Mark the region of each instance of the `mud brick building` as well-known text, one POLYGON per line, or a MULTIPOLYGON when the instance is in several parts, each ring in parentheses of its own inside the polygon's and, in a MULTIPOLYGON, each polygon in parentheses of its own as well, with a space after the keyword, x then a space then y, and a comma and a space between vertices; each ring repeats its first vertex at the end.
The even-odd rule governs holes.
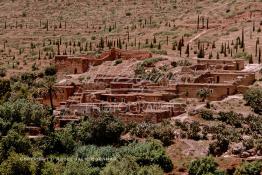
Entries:
MULTIPOLYGON (((58 126, 62 127, 67 123, 71 121, 79 121, 79 116, 87 115, 92 116, 97 116, 102 111, 108 111, 114 114, 125 122, 140 122, 144 121, 159 122, 164 119, 174 117, 186 112, 186 105, 182 103, 175 103, 170 101, 176 97, 185 98, 197 98, 198 90, 205 89, 209 90, 210 94, 208 100, 220 100, 230 95, 245 92, 256 79, 255 73, 246 68, 244 60, 234 59, 197 59, 194 65, 184 67, 178 72, 175 80, 164 79, 164 83, 155 83, 135 77, 109 75, 97 74, 92 81, 85 84, 73 85, 59 84, 56 86, 57 92, 53 97, 54 104, 57 108, 57 112, 67 111, 67 115, 62 117, 58 117, 58 126), (184 74, 190 77, 183 81, 182 74, 184 74)), ((99 65, 106 61, 113 61, 119 59, 128 59, 143 60, 152 56, 150 53, 137 51, 124 51, 114 49, 105 52, 98 57, 93 57, 85 56, 81 57, 57 56, 55 60, 58 73, 63 73, 80 74, 89 71, 89 67, 99 65)), ((44 97, 43 103, 48 104, 50 98, 44 97)))
POLYGON ((74 57, 76 56, 61 55, 55 56, 55 62, 56 68, 58 73, 71 74, 80 74, 85 72, 88 71, 89 67, 92 66, 96 66, 101 64, 106 61, 113 61, 119 59, 127 60, 130 59, 135 59, 140 60, 152 57, 152 54, 147 52, 139 51, 124 51, 117 49, 110 49, 112 50, 103 53, 98 57, 86 55, 84 56, 74 57))

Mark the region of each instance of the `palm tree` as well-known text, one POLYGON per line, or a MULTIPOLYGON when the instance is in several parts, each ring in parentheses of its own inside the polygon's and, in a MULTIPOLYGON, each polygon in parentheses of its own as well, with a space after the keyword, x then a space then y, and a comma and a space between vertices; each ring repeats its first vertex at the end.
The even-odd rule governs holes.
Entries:
POLYGON ((56 95, 57 88, 56 90, 54 86, 55 84, 55 80, 56 80, 55 76, 46 76, 44 79, 44 80, 41 84, 39 88, 35 89, 32 89, 34 93, 34 96, 37 97, 44 97, 49 96, 50 105, 53 112, 54 108, 53 99, 53 95, 56 95))
POLYGON ((210 96, 210 90, 208 89, 201 89, 197 92, 197 96, 201 98, 201 102, 204 102, 206 99, 207 98, 210 96))

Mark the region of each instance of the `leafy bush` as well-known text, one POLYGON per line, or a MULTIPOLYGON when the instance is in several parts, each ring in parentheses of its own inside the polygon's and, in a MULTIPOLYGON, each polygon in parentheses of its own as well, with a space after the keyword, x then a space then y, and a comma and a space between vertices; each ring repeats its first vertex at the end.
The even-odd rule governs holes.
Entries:
POLYGON ((118 59, 117 61, 116 59, 114 65, 117 65, 122 63, 122 59, 118 59))
POLYGON ((247 104, 251 106, 255 112, 260 114, 262 111, 262 90, 257 88, 253 88, 248 90, 247 90, 245 94, 244 95, 244 99, 246 100, 247 104))
POLYGON ((164 60, 161 58, 148 58, 144 60, 141 65, 145 67, 149 67, 158 62, 164 60))
POLYGON ((69 128, 64 128, 64 129, 60 131, 56 131, 50 134, 44 138, 43 142, 43 146, 44 154, 48 154, 63 153, 69 154, 73 153, 76 147, 76 143, 72 134, 73 133, 72 129, 68 127, 69 128))
POLYGON ((44 72, 45 75, 48 76, 54 76, 57 72, 55 66, 50 66, 46 68, 44 72))
POLYGON ((115 143, 120 139, 121 134, 124 130, 124 126, 122 122, 115 117, 110 114, 103 114, 103 116, 96 118, 90 118, 86 121, 81 123, 78 134, 80 141, 86 144, 94 144, 103 145, 115 143))
POLYGON ((254 162, 249 163, 247 162, 243 163, 234 173, 234 175, 260 175, 262 169, 262 165, 261 162, 256 161, 254 162))
POLYGON ((4 96, 9 92, 11 92, 11 88, 10 81, 8 80, 0 80, 0 99, 4 96))
POLYGON ((5 77, 6 75, 6 69, 4 68, 0 68, 0 77, 5 77))
POLYGON ((191 162, 189 166, 189 175, 221 175, 225 173, 221 172, 218 170, 217 169, 218 164, 216 163, 212 157, 203 157, 205 158, 198 159, 191 162))
POLYGON ((220 156, 228 150, 229 142, 230 141, 226 138, 222 136, 220 136, 216 139, 218 140, 214 142, 209 145, 209 154, 216 156, 220 156))
POLYGON ((243 118, 242 115, 236 113, 232 111, 228 112, 219 112, 218 120, 222 121, 226 123, 235 127, 240 128, 242 126, 242 122, 243 118))
POLYGON ((13 175, 20 175, 18 174, 28 175, 35 174, 36 170, 36 163, 28 159, 30 158, 26 156, 21 154, 11 153, 11 154, 8 158, 8 159, 1 163, 0 168, 0 174, 13 175))
POLYGON ((21 135, 15 131, 14 130, 10 130, 7 135, 8 136, 4 137, 1 141, 0 148, 0 155, 1 153, 0 159, 0 163, 2 158, 3 159, 7 158, 7 157, 11 150, 17 153, 21 153, 23 154, 30 155, 31 154, 31 150, 32 146, 30 140, 26 137, 21 135))
POLYGON ((247 60, 250 60, 252 56, 253 55, 246 53, 248 52, 239 52, 235 54, 234 57, 235 58, 247 60))
POLYGON ((200 115, 203 119, 208 120, 213 120, 214 119, 213 114, 214 113, 210 110, 201 110, 200 113, 200 115))
POLYGON ((159 140, 163 143, 164 146, 169 146, 172 142, 174 138, 174 131, 173 126, 168 123, 162 123, 159 125, 154 125, 150 123, 144 123, 146 122, 139 124, 134 128, 132 128, 131 133, 132 134, 139 137, 143 138, 152 137, 159 140))

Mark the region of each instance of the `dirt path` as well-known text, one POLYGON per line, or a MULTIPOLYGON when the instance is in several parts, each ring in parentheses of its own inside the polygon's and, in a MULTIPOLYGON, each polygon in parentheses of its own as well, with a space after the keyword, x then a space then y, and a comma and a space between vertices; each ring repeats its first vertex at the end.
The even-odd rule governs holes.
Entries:
POLYGON ((206 33, 207 33, 208 30, 205 30, 195 36, 194 38, 190 39, 188 43, 190 44, 191 43, 206 33))

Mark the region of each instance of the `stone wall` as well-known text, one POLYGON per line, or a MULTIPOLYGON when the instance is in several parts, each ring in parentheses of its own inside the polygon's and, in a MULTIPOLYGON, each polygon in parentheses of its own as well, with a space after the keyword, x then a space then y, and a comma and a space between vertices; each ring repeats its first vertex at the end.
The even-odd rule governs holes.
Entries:
POLYGON ((139 51, 124 51, 117 49, 112 49, 109 51, 107 51, 103 53, 98 57, 87 56, 75 57, 68 56, 62 55, 55 56, 55 62, 56 68, 58 73, 73 74, 80 74, 86 72, 89 68, 90 65, 95 66, 99 65, 106 61, 113 61, 118 59, 122 59, 126 60, 131 59, 137 59, 139 60, 148 58, 152 57, 152 54, 147 52, 139 51))
POLYGON ((237 91, 237 87, 233 85, 229 84, 207 84, 193 83, 190 83, 186 84, 179 84, 176 86, 176 90, 180 97, 184 97, 185 98, 187 93, 187 97, 192 98, 198 98, 197 94, 200 89, 209 89, 210 91, 210 96, 207 98, 210 100, 220 100, 229 95, 232 95, 236 93, 237 91))
POLYGON ((200 64, 212 65, 216 65, 220 64, 224 65, 226 70, 243 70, 245 65, 245 61, 241 59, 197 59, 197 63, 200 64))

